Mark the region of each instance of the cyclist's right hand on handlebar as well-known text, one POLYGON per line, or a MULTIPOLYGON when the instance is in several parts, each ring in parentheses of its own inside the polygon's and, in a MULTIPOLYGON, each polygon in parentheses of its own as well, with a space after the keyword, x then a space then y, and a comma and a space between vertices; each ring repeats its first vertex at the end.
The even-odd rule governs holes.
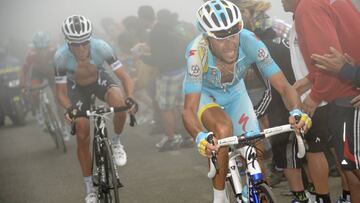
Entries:
MULTIPOLYGON (((218 149, 217 149, 216 145, 210 144, 207 140, 208 136, 210 135, 214 136, 213 132, 199 132, 197 136, 195 142, 196 140, 196 145, 200 154, 209 158, 212 156, 212 152, 215 151, 216 153, 218 149)), ((214 143, 217 143, 215 136, 214 137, 214 143)))

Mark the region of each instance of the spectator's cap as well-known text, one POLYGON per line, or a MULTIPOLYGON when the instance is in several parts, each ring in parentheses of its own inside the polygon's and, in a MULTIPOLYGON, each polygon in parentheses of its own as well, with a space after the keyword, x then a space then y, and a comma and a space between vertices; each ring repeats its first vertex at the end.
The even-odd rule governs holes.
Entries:
POLYGON ((199 8, 197 12, 197 16, 198 26, 201 32, 207 36, 219 39, 223 39, 237 34, 242 30, 243 26, 243 22, 240 10, 235 4, 229 1, 225 0, 212 0, 205 3, 199 8))

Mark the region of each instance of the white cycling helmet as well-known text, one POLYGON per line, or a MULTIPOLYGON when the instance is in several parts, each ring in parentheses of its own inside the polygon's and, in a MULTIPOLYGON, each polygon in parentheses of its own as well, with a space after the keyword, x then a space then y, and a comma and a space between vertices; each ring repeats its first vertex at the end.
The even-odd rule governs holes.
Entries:
POLYGON ((210 0, 205 3, 198 9, 197 14, 198 27, 202 33, 214 38, 221 39, 234 35, 239 33, 243 27, 243 23, 241 13, 239 8, 233 3, 229 1, 225 0, 210 0))
POLYGON ((62 32, 64 33, 66 41, 69 43, 82 43, 91 39, 92 33, 92 25, 90 21, 88 19, 81 15, 74 15, 67 17, 64 21, 62 27, 62 32))
POLYGON ((34 36, 32 40, 33 44, 34 47, 38 49, 42 49, 48 47, 50 42, 50 38, 49 34, 48 34, 44 32, 37 32, 34 36))

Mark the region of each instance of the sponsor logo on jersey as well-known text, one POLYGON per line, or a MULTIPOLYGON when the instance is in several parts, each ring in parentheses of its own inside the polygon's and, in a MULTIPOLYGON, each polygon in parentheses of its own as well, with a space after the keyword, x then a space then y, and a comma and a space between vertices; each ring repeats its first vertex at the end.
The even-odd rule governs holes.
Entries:
POLYGON ((267 50, 263 48, 259 48, 261 49, 258 49, 257 56, 258 61, 262 61, 267 58, 268 58, 269 54, 267 50))
POLYGON ((196 52, 196 50, 190 50, 189 53, 189 57, 194 56, 196 52))
POLYGON ((201 73, 201 70, 199 66, 195 64, 196 65, 192 65, 189 69, 189 75, 193 77, 199 77, 201 73))

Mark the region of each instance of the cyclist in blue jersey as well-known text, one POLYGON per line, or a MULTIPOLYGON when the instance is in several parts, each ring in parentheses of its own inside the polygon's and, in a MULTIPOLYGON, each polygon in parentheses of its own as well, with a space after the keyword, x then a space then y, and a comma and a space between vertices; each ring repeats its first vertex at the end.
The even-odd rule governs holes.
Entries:
MULTIPOLYGON (((65 19, 62 26, 62 30, 67 43, 60 47, 56 52, 54 57, 56 89, 58 99, 63 107, 67 109, 65 116, 70 122, 74 115, 74 110, 80 115, 86 115, 86 110, 90 109, 91 95, 94 95, 100 99, 105 101, 111 106, 122 106, 126 104, 133 106, 129 111, 134 114, 137 110, 137 104, 132 98, 134 90, 134 82, 125 71, 121 62, 117 58, 112 48, 103 40, 92 38, 92 24, 88 19, 80 15, 73 15, 65 19), (115 82, 106 72, 104 66, 104 62, 110 65, 116 76, 120 79, 125 91, 125 96, 120 88, 115 82)), ((90 137, 89 134, 90 128, 89 119, 86 117, 78 117, 76 123, 76 131, 78 150, 78 158, 82 169, 87 195, 85 199, 86 203, 92 203, 97 202, 97 196, 95 192, 91 175, 90 137)), ((126 113, 119 112, 115 114, 113 122, 116 135, 113 140, 113 153, 115 163, 120 166, 125 165, 127 160, 123 145, 120 142, 120 135, 123 129, 126 118, 126 113)))
POLYGON ((185 95, 185 100, 183 112, 183 120, 186 128, 196 141, 199 153, 210 158, 212 150, 218 154, 219 171, 213 179, 214 203, 228 202, 225 192, 225 179, 228 163, 228 149, 224 148, 217 149, 216 140, 234 135, 240 135, 246 132, 260 130, 254 110, 243 81, 243 75, 252 63, 256 64, 261 73, 268 78, 271 84, 280 94, 287 108, 290 112, 289 122, 298 129, 302 128, 306 131, 311 125, 311 119, 300 110, 300 101, 296 91, 288 82, 278 66, 271 57, 265 45, 251 32, 243 28, 243 23, 239 8, 231 2, 224 0, 211 0, 203 4, 197 11, 197 23, 202 34, 195 38, 189 45, 186 51, 187 67, 183 88, 185 95), (210 144, 206 140, 209 134, 215 134, 215 145, 210 144), (300 122, 296 124, 294 116, 301 117, 300 122))

